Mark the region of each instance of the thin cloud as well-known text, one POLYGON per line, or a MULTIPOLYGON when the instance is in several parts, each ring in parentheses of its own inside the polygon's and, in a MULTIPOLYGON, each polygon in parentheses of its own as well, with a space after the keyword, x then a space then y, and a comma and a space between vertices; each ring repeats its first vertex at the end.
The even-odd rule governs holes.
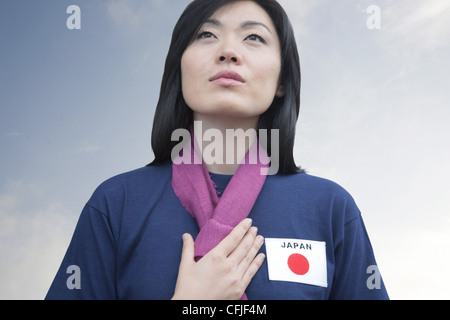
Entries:
POLYGON ((106 6, 108 13, 114 24, 123 30, 126 29, 131 33, 139 30, 141 22, 140 16, 142 13, 137 6, 136 1, 123 1, 118 0, 114 1, 107 1, 106 6))
POLYGON ((69 242, 75 226, 74 215, 66 209, 62 202, 58 201, 43 203, 39 200, 43 195, 42 186, 24 181, 15 181, 10 183, 6 191, 0 195, 0 251, 3 257, 0 261, 0 299, 43 299, 55 275, 69 242))
POLYGON ((382 11, 383 27, 383 31, 382 45, 396 55, 419 57, 425 53, 432 53, 436 50, 450 46, 450 2, 438 0, 422 1, 417 1, 403 0, 386 7, 382 11))
POLYGON ((175 16, 175 13, 171 13, 169 9, 172 7, 176 7, 179 2, 175 1, 170 1, 154 0, 149 1, 127 0, 115 0, 113 1, 108 1, 105 5, 109 16, 114 24, 119 30, 122 33, 127 37, 135 37, 144 34, 148 34, 149 30, 155 29, 154 21, 160 19, 168 13, 175 16))
POLYGON ((450 221, 443 219, 441 227, 431 229, 424 227, 416 227, 396 232, 387 231, 385 234, 385 240, 379 245, 392 250, 384 250, 379 252, 379 259, 385 261, 380 267, 386 285, 392 299, 448 299, 450 296, 448 289, 449 282, 447 278, 445 266, 450 265, 450 258, 447 253, 450 240, 450 221), (396 263, 386 263, 389 261, 396 261, 396 263), (396 250, 396 248, 401 248, 401 250, 396 250))
POLYGON ((23 132, 10 132, 6 135, 9 137, 19 137, 24 135, 23 132))
POLYGON ((102 149, 102 146, 88 142, 80 144, 78 147, 75 148, 75 152, 78 153, 91 153, 96 152, 102 149))
POLYGON ((284 9, 288 15, 291 23, 295 32, 297 39, 299 39, 308 34, 309 34, 310 30, 308 26, 306 18, 310 16, 314 9, 319 5, 323 3, 323 0, 305 0, 301 1, 295 0, 280 0, 279 3, 284 9))

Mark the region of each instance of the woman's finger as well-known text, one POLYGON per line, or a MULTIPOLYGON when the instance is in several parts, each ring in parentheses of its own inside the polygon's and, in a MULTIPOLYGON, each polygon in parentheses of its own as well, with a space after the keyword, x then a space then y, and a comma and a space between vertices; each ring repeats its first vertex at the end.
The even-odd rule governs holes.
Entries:
POLYGON ((214 252, 224 256, 224 257, 228 257, 235 249, 240 243, 244 237, 251 226, 252 222, 251 218, 246 218, 237 225, 230 233, 227 237, 226 237, 212 250, 210 252, 214 251, 214 252))
MULTIPOLYGON (((235 264, 236 268, 241 264, 242 260, 246 259, 246 258, 254 243, 255 239, 257 235, 257 228, 255 227, 251 227, 247 232, 244 237, 239 244, 234 250, 228 257, 231 261, 235 264)), ((255 252, 252 258, 253 259, 256 254, 256 252, 255 252)))
POLYGON ((254 239, 251 246, 247 252, 247 254, 243 258, 239 264, 238 269, 237 267, 239 273, 240 272, 243 276, 247 271, 247 270, 251 264, 254 260, 263 243, 264 243, 264 239, 261 235, 257 235, 254 239))
POLYGON ((253 278, 256 273, 260 268, 264 261, 265 257, 266 256, 262 253, 261 253, 257 255, 255 259, 254 258, 244 274, 241 282, 244 287, 245 287, 246 289, 250 282, 253 278))

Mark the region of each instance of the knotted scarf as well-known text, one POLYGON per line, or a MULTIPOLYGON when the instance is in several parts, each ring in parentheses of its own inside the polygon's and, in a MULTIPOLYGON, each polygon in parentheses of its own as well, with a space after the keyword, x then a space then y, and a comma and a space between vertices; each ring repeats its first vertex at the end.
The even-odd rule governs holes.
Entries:
MULTIPOLYGON (((256 140, 246 154, 240 165, 220 198, 219 198, 206 166, 202 161, 194 161, 195 156, 199 156, 194 136, 191 129, 191 162, 178 164, 172 163, 172 188, 183 206, 197 221, 200 230, 195 242, 195 257, 197 261, 215 247, 231 232, 233 228, 248 216, 262 188, 266 178, 268 168, 267 153, 256 140)), ((245 292, 241 300, 248 300, 245 292)))

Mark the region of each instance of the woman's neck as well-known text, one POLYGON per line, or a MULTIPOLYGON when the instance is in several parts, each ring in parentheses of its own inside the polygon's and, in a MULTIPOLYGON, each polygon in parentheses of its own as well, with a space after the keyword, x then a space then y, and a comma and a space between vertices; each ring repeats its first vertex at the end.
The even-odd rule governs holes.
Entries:
POLYGON ((194 132, 196 141, 202 152, 204 162, 210 172, 221 174, 227 174, 231 175, 235 173, 246 153, 255 140, 259 117, 251 118, 227 118, 210 115, 199 114, 194 112, 194 132))

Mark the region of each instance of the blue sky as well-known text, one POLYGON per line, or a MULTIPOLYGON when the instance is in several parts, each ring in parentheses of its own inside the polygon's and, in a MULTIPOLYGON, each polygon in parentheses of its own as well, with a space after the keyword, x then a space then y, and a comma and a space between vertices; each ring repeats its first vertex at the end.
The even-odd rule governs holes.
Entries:
MULTIPOLYGON (((165 59, 173 26, 189 0, 150 0, 52 1, 0 0, 0 255, 0 295, 1 299, 43 299, 66 250, 82 207, 99 183, 112 176, 144 165, 152 160, 150 141, 152 121, 165 59), (77 4, 81 10, 81 30, 68 30, 66 8, 77 4)), ((450 264, 450 206, 448 202, 450 191, 449 109, 450 3, 445 0, 379 0, 280 0, 290 17, 296 33, 302 66, 302 105, 295 150, 297 162, 312 174, 335 180, 352 194, 361 210, 389 293, 393 299, 449 299, 448 289, 450 282, 444 266, 450 264), (365 11, 372 4, 381 8, 381 29, 369 30, 366 23, 370 15, 365 11)))

